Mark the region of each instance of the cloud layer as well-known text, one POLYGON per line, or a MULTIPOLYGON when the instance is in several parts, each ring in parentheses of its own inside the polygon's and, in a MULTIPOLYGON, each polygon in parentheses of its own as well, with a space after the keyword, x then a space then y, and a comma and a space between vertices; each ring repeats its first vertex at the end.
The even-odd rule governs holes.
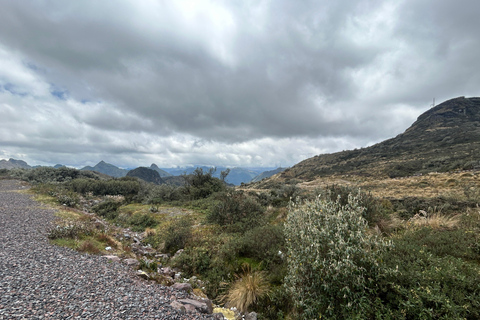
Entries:
POLYGON ((71 2, 47 0, 31 2, 3 1, 0 18, 0 158, 22 158, 33 164, 63 164, 81 166, 103 160, 122 166, 149 165, 152 161, 161 166, 200 164, 235 166, 287 166, 317 154, 366 146, 401 133, 423 112, 429 108, 433 98, 438 102, 458 96, 478 96, 480 43, 478 39, 480 3, 424 0, 388 1, 354 0, 324 1, 202 1, 93 1, 71 2))

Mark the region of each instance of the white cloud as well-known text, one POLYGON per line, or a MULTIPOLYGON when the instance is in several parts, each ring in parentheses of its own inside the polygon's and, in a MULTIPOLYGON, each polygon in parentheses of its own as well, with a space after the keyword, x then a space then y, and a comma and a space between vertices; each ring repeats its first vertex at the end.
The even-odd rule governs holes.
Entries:
POLYGON ((453 97, 478 95, 480 45, 476 39, 480 22, 473 13, 479 5, 474 0, 461 6, 447 1, 301 1, 252 1, 230 2, 208 0, 117 2, 84 1, 80 3, 50 0, 27 5, 17 2, 4 3, 0 16, 0 156, 23 158, 32 163, 62 163, 79 166, 104 160, 122 166, 148 165, 151 161, 163 166, 202 164, 237 166, 257 166, 290 165, 316 154, 366 146, 401 133, 436 99, 437 103, 453 97))

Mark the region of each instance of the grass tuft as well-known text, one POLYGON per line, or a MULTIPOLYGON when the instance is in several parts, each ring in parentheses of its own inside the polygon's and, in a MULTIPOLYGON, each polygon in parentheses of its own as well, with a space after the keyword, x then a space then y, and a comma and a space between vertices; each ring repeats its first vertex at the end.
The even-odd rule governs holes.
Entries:
POLYGON ((258 271, 252 272, 249 267, 244 267, 244 271, 242 275, 236 275, 237 280, 233 284, 226 295, 222 296, 220 300, 228 302, 226 304, 229 308, 234 307, 238 310, 243 313, 247 312, 248 308, 255 304, 258 300, 267 294, 269 290, 269 285, 263 272, 258 271))

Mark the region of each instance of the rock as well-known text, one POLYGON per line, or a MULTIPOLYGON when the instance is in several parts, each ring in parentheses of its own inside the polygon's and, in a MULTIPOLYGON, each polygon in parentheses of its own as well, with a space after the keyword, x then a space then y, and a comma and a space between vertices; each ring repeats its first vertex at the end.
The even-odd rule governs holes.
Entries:
POLYGON ((186 310, 185 306, 181 303, 177 301, 172 301, 170 304, 170 306, 179 311, 182 313, 185 313, 186 311, 186 310))
POLYGON ((211 314, 213 310, 213 306, 212 303, 209 299, 203 299, 203 301, 199 301, 191 299, 179 299, 178 301, 183 304, 185 305, 190 304, 188 305, 193 305, 196 309, 202 313, 211 314))
POLYGON ((161 273, 166 276, 168 276, 172 278, 176 277, 175 276, 175 271, 173 270, 169 267, 165 267, 160 269, 160 273, 161 273))
POLYGON ((184 249, 179 249, 181 250, 178 250, 175 254, 172 259, 174 259, 181 255, 184 251, 184 249))
POLYGON ((192 313, 194 313, 196 310, 195 306, 194 306, 190 304, 185 304, 184 306, 187 312, 192 313))
POLYGON ((187 283, 176 283, 171 287, 177 290, 182 290, 187 292, 191 292, 193 289, 191 284, 187 283))
POLYGON ((244 316, 244 320, 257 320, 257 313, 253 312, 251 312, 249 313, 244 316))
POLYGON ((149 280, 150 278, 150 277, 145 271, 141 270, 137 270, 137 275, 146 280, 149 280))
POLYGON ((213 313, 212 315, 212 319, 215 320, 224 320, 225 318, 222 313, 213 313))
POLYGON ((120 261, 120 258, 118 256, 110 255, 106 255, 101 257, 108 259, 109 261, 118 262, 120 261))
POLYGON ((140 264, 138 260, 129 258, 130 259, 126 259, 125 258, 124 263, 129 266, 133 266, 135 267, 139 265, 140 264))
POLYGON ((155 258, 162 260, 168 260, 170 258, 170 254, 166 254, 160 253, 161 254, 157 254, 156 253, 155 258))
POLYGON ((112 249, 112 247, 108 246, 104 249, 107 251, 111 251, 112 249))

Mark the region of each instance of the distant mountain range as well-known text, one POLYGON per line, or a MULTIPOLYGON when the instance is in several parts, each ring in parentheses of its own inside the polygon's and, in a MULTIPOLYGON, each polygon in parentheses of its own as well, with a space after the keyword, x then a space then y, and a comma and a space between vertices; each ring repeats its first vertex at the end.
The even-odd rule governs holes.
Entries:
POLYGON ((480 169, 480 97, 471 98, 459 97, 444 102, 423 113, 405 132, 395 137, 366 148, 320 155, 305 160, 265 181, 256 184, 256 187, 266 187, 273 182, 280 183, 287 181, 312 181, 324 177, 336 175, 352 175, 377 177, 381 176, 393 178, 424 174, 431 172, 444 172, 458 170, 480 169))
MULTIPOLYGON (((130 176, 144 177, 144 180, 157 183, 162 183, 162 182, 179 185, 183 182, 179 177, 185 174, 192 174, 196 168, 201 168, 206 172, 212 167, 202 166, 181 167, 173 168, 159 168, 155 163, 148 167, 141 167, 131 170, 123 169, 101 160, 96 166, 87 166, 80 169, 81 170, 95 171, 112 177, 119 178, 129 175, 130 176), (157 179, 152 173, 145 169, 153 170, 159 174, 160 179, 157 179), (129 174, 132 170, 133 173, 129 174)), ((226 182, 235 185, 239 185, 242 183, 247 183, 259 176, 265 177, 269 176, 269 172, 274 175, 273 171, 268 171, 272 168, 242 168, 236 167, 231 169, 226 179, 226 182)), ((11 169, 18 168, 29 169, 38 167, 33 167, 21 160, 10 159, 8 160, 0 160, 0 169, 11 169)), ((219 178, 221 171, 227 170, 227 167, 217 167, 213 175, 219 178)), ((58 164, 53 167, 56 168, 64 167, 64 165, 58 164)))
POLYGON ((10 158, 8 161, 3 159, 1 160, 0 161, 0 169, 10 169, 19 168, 28 169, 33 168, 24 161, 20 160, 17 160, 10 158))

